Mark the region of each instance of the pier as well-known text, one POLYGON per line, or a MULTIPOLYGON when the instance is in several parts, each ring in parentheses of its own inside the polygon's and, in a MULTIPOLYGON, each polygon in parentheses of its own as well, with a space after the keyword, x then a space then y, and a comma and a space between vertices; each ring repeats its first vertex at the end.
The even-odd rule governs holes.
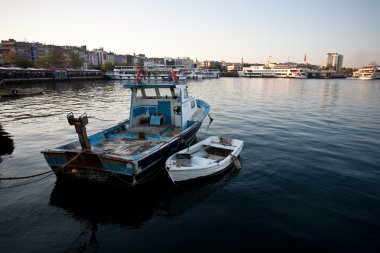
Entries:
POLYGON ((88 70, 84 69, 84 70, 75 69, 55 68, 48 69, 28 68, 6 67, 0 67, 0 83, 4 85, 7 84, 25 83, 38 82, 56 82, 61 81, 80 80, 103 79, 104 77, 103 73, 99 70, 94 70, 92 69, 88 70))
POLYGON ((341 74, 339 74, 334 70, 308 70, 307 73, 307 78, 325 79, 334 78, 345 78, 347 77, 341 74))

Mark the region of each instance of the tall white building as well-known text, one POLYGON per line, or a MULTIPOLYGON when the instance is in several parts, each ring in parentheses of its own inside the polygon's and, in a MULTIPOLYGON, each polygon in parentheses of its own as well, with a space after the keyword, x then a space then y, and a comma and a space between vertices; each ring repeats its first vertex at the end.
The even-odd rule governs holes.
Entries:
POLYGON ((327 53, 325 57, 325 61, 324 66, 326 67, 331 66, 337 71, 338 71, 342 68, 343 64, 343 55, 336 53, 327 53))

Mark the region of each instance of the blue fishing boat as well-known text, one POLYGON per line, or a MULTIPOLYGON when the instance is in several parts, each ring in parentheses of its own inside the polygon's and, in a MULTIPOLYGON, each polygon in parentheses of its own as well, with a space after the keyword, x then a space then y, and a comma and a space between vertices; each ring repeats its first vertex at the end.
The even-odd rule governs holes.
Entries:
POLYGON ((131 102, 129 119, 100 132, 87 136, 86 129, 88 122, 88 116, 84 114, 77 118, 71 113, 67 115, 69 124, 75 126, 79 139, 57 147, 47 149, 42 151, 47 162, 56 175, 58 180, 69 181, 81 181, 111 185, 135 186, 148 181, 165 169, 164 165, 160 166, 169 156, 189 145, 195 137, 209 111, 209 105, 204 101, 189 96, 187 85, 179 83, 174 71, 171 71, 175 83, 145 84, 140 76, 145 72, 141 68, 137 74, 137 84, 125 84, 124 87, 131 89, 131 102))

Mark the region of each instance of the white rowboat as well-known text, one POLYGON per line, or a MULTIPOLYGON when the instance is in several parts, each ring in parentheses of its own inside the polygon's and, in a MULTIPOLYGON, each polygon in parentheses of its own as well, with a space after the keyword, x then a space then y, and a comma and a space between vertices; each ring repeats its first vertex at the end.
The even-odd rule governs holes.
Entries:
POLYGON ((223 172, 232 166, 234 166, 240 169, 240 164, 238 157, 243 147, 243 141, 235 139, 229 139, 217 136, 212 136, 200 142, 183 150, 182 150, 171 156, 166 161, 166 169, 171 179, 175 184, 180 183, 193 181, 202 179, 219 174, 223 172))

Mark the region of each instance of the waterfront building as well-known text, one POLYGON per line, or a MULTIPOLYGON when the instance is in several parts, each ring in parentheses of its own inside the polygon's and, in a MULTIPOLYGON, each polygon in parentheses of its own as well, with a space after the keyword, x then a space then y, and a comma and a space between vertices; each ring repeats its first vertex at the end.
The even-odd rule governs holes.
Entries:
POLYGON ((167 57, 165 57, 164 60, 164 65, 167 66, 175 66, 176 64, 176 63, 175 59, 167 57))
POLYGON ((163 58, 151 57, 153 58, 147 58, 144 63, 144 66, 154 66, 161 65, 163 66, 165 62, 165 59, 163 58))
POLYGON ((343 55, 336 53, 327 53, 325 56, 324 67, 329 68, 327 67, 332 67, 337 71, 338 71, 342 68, 343 64, 343 55))
POLYGON ((88 51, 86 57, 86 59, 88 66, 89 69, 96 68, 100 68, 99 58, 98 57, 98 53, 94 51, 88 51))
POLYGON ((1 43, 1 47, 5 55, 9 54, 9 53, 13 52, 17 53, 18 56, 23 59, 27 59, 33 61, 35 61, 38 57, 37 53, 37 49, 34 43, 24 42, 18 42, 13 39, 8 39, 10 40, 2 40, 1 43))
POLYGON ((125 55, 115 54, 114 57, 115 64, 120 65, 126 65, 127 63, 127 56, 125 55))
POLYGON ((4 50, 0 48, 0 66, 3 65, 4 65, 5 61, 4 63, 4 58, 7 51, 4 50))
MULTIPOLYGON (((105 51, 103 47, 98 48, 91 51, 87 50, 87 46, 64 46, 48 45, 37 42, 19 42, 13 39, 9 39, 7 40, 1 40, 0 47, 0 66, 15 65, 15 60, 11 62, 5 62, 10 59, 14 59, 16 55, 18 59, 26 59, 35 62, 40 58, 45 57, 50 57, 57 58, 56 66, 46 66, 47 67, 70 67, 70 58, 73 54, 77 54, 83 60, 83 64, 81 68, 85 69, 92 68, 100 69, 106 62, 118 65, 128 65, 133 66, 144 65, 145 61, 149 65, 183 66, 189 68, 194 68, 194 61, 188 57, 174 58, 148 58, 143 54, 131 54, 123 55, 105 51), (6 57, 11 53, 15 54, 11 57, 6 57)), ((46 64, 48 65, 49 61, 47 59, 46 64)))
POLYGON ((106 55, 106 62, 108 62, 112 64, 115 64, 115 54, 112 52, 108 52, 106 55))
POLYGON ((141 54, 135 55, 134 53, 133 64, 133 65, 138 66, 143 66, 146 59, 146 58, 145 54, 141 54))
POLYGON ((234 64, 229 64, 227 67, 227 72, 240 71, 241 71, 243 66, 242 65, 241 63, 232 63, 234 64))
POLYGON ((188 57, 183 57, 181 58, 177 58, 176 61, 176 65, 179 66, 185 66, 187 68, 193 68, 194 66, 194 61, 188 57))
POLYGON ((104 65, 107 59, 107 52, 105 52, 103 47, 101 47, 97 49, 92 50, 95 52, 95 53, 97 57, 97 63, 98 63, 97 67, 100 67, 104 65))

